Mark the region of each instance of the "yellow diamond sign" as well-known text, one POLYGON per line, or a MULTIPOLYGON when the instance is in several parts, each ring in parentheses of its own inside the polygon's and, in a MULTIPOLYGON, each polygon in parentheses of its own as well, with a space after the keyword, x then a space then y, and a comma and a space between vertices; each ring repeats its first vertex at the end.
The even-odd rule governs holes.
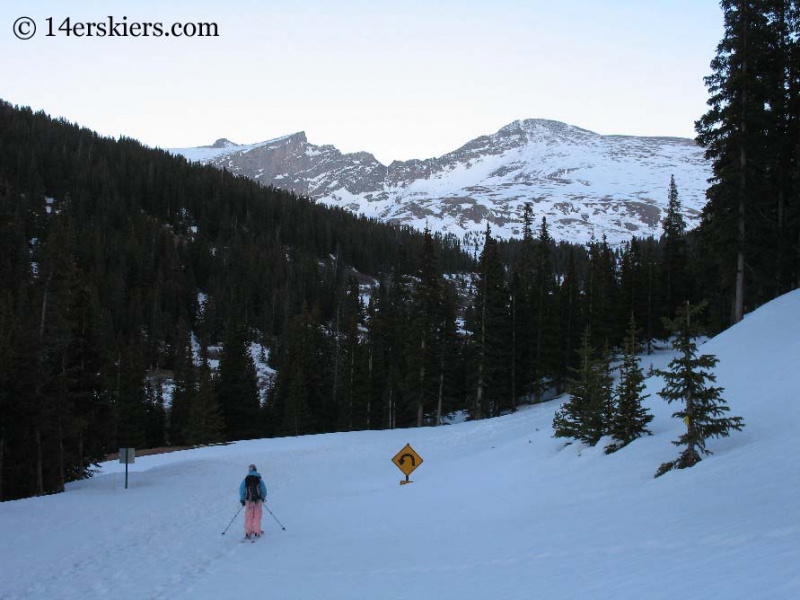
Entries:
POLYGON ((423 460, 408 443, 406 446, 402 449, 393 457, 392 462, 408 477, 423 461, 423 460))

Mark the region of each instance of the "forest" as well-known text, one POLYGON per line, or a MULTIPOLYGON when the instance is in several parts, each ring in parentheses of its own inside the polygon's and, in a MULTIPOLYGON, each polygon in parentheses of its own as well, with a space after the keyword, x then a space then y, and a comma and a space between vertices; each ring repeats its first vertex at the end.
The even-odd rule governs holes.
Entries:
POLYGON ((212 168, 195 164, 127 138, 111 139, 31 109, 0 102, 0 500, 61 492, 67 482, 91 476, 94 466, 120 447, 182 447, 272 436, 446 424, 448 416, 460 411, 471 419, 490 418, 570 390, 590 347, 597 360, 630 346, 631 333, 645 351, 669 337, 668 322, 685 303, 707 305, 700 318, 708 334, 721 331, 761 304, 797 286, 800 279, 800 24, 797 1, 725 2, 725 35, 710 66, 708 111, 696 123, 698 138, 714 168, 700 227, 688 232, 681 212, 679 171, 663 187, 668 204, 661 238, 636 239, 614 248, 601 238, 583 246, 554 241, 531 201, 520 214, 522 240, 497 241, 488 227, 478 256, 469 254, 455 237, 380 223, 212 168), (259 385, 251 346, 258 343, 276 374, 266 387, 259 385))

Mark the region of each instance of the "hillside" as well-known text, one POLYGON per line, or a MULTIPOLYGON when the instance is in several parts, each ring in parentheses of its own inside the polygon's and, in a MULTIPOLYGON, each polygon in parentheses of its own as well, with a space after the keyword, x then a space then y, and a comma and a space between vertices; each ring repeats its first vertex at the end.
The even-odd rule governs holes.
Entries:
POLYGON ((512 122, 491 135, 484 135, 441 157, 380 164, 370 152, 343 153, 334 146, 310 144, 304 131, 255 144, 238 145, 223 138, 211 146, 170 150, 191 160, 220 167, 263 183, 287 189, 322 203, 386 221, 455 234, 459 239, 471 232, 484 232, 487 222, 500 238, 522 237, 520 212, 525 202, 532 202, 535 216, 546 216, 555 240, 586 242, 606 235, 610 242, 619 243, 633 237, 659 236, 667 201, 667 187, 672 174, 677 180, 688 225, 697 226, 712 170, 701 148, 689 139, 602 135, 557 121, 532 119, 512 122))
MULTIPOLYGON (((613 455, 550 437, 556 400, 504 417, 437 428, 373 431, 251 441, 137 459, 128 490, 122 489, 121 465, 108 462, 94 479, 68 484, 67 493, 0 504, 2 600, 127 598, 208 600, 254 594, 283 599, 422 599, 603 598, 790 599, 800 595, 796 566, 800 560, 800 516, 796 510, 800 479, 794 463, 799 453, 797 389, 800 385, 800 291, 796 291, 767 304, 700 348, 720 358, 716 372, 732 414, 745 418, 745 430, 709 444, 714 454, 693 468, 652 478, 658 465, 677 456, 671 441, 677 438, 683 425, 669 416, 673 410, 655 395, 662 385, 655 377, 647 381, 654 436, 639 440, 613 455), (256 462, 268 482, 270 507, 286 532, 265 512, 266 538, 253 545, 241 543, 241 514, 225 536, 220 535, 238 508, 236 489, 249 462, 256 462), (408 441, 426 461, 412 476, 413 485, 398 486, 401 475, 389 460, 408 441)), ((665 366, 668 351, 645 358, 644 365, 665 366)))

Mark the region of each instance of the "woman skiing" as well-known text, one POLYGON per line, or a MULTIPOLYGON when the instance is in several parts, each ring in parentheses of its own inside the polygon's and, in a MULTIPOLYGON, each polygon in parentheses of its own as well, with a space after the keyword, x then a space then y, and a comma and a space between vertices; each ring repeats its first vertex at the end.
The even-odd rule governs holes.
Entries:
POLYGON ((254 541, 260 537, 263 533, 261 528, 262 510, 262 504, 267 496, 267 491, 264 483, 254 464, 250 464, 248 473, 241 483, 239 489, 240 503, 245 507, 245 535, 246 539, 254 541))

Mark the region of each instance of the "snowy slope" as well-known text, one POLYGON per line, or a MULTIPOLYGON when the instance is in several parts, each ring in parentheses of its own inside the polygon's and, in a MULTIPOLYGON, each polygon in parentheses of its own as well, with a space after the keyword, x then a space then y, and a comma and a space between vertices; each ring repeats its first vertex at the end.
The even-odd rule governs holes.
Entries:
MULTIPOLYGON (((0 504, 0 599, 5 600, 181 599, 206 600, 253 596, 280 599, 675 599, 792 599, 800 597, 800 513, 799 424, 800 420, 800 291, 793 292, 747 316, 744 322, 706 343, 700 350, 718 355, 717 376, 733 414, 745 417, 745 430, 708 444, 714 454, 693 468, 652 479, 659 464, 678 456, 670 441, 677 438, 683 425, 669 416, 673 410, 655 395, 662 383, 648 379, 654 434, 608 457, 600 447, 569 446, 551 437, 551 422, 558 400, 505 417, 438 428, 352 433, 253 441, 136 459, 128 490, 122 489, 122 465, 106 463, 100 476, 70 485, 66 494, 0 504), (224 537, 221 533, 238 509, 237 487, 249 462, 255 462, 268 482, 270 507, 286 528, 286 532, 265 512, 266 538, 255 544, 241 543, 242 514, 224 537), (390 458, 408 441, 425 460, 406 487, 390 458)), ((644 366, 664 367, 670 356, 664 352, 644 359, 644 366)))
POLYGON ((521 212, 525 202, 532 202, 536 219, 546 215, 554 239, 583 242, 606 235, 613 244, 638 236, 660 235, 670 176, 675 176, 688 225, 697 225, 712 169, 699 146, 689 139, 600 135, 584 129, 552 120, 530 119, 511 123, 492 134, 479 137, 441 157, 382 164, 367 152, 344 154, 331 145, 311 145, 303 132, 248 146, 238 146, 223 139, 210 147, 170 150, 193 160, 214 165, 276 187, 285 188, 324 203, 389 222, 452 233, 459 237, 484 231, 488 222, 499 238, 521 237, 521 212))

